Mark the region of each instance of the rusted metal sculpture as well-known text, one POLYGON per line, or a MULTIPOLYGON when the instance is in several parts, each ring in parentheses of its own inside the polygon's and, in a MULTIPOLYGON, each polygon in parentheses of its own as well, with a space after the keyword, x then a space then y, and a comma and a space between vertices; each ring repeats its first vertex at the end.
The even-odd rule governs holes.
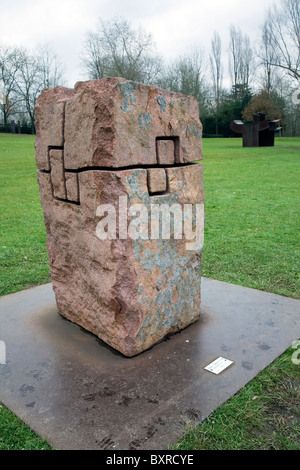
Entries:
POLYGON ((275 132, 278 132, 282 127, 278 127, 279 119, 271 121, 265 119, 265 114, 261 113, 257 113, 253 115, 253 122, 249 122, 245 123, 240 120, 235 120, 231 122, 230 126, 231 130, 237 133, 242 134, 243 140, 243 147, 255 147, 270 146, 274 146, 275 132))

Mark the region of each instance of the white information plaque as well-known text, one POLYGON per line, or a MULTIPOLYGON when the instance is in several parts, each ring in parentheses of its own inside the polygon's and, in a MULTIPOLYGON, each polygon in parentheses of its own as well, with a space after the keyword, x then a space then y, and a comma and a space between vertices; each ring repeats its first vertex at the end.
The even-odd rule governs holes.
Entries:
POLYGON ((223 357, 219 357, 211 363, 207 365, 204 369, 209 371, 215 374, 217 374, 221 373, 221 372, 232 364, 233 364, 233 361, 230 360, 223 357))

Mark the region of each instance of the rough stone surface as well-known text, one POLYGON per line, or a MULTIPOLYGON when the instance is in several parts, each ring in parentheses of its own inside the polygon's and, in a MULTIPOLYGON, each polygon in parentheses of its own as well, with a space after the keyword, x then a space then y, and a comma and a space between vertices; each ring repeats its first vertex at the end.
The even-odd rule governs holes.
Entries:
POLYGON ((78 175, 75 173, 66 171, 64 174, 65 178, 66 190, 67 200, 69 200, 75 202, 79 202, 78 178, 78 175))
POLYGON ((41 100, 37 104, 35 108, 36 126, 36 140, 35 144, 36 150, 36 157, 37 167, 42 170, 50 170, 49 155, 49 149, 57 147, 62 148, 64 141, 64 112, 66 99, 70 98, 74 93, 75 90, 61 87, 57 87, 53 89, 47 89, 43 91, 41 100))
POLYGON ((48 146, 61 146, 64 139, 64 163, 66 168, 75 169, 94 166, 107 167, 120 167, 143 164, 143 165, 157 164, 156 142, 160 147, 165 145, 169 147, 160 163, 173 165, 176 152, 179 163, 192 162, 202 158, 201 138, 202 128, 199 118, 199 107, 197 101, 192 97, 169 92, 152 86, 148 86, 118 78, 110 78, 77 83, 74 90, 59 87, 45 90, 36 106, 37 136, 36 148, 37 154, 37 164, 39 169, 49 169, 47 150, 48 146), (168 142, 159 142, 161 137, 169 138, 168 142))
POLYGON ((202 164, 187 164, 202 159, 201 132, 198 104, 194 98, 168 92, 157 88, 114 78, 77 83, 74 90, 62 88, 46 89, 39 98, 36 107, 37 122, 36 155, 40 193, 47 234, 47 245, 54 292, 60 314, 90 331, 126 356, 136 355, 161 340, 167 335, 180 330, 199 318, 201 294, 200 290, 202 245, 195 250, 187 250, 187 240, 183 232, 182 239, 167 239, 151 237, 150 223, 146 229, 148 237, 133 238, 132 234, 140 231, 132 212, 119 210, 120 201, 129 208, 142 204, 150 218, 152 204, 180 205, 183 209, 184 204, 204 205, 202 164), (116 235, 114 239, 100 239, 97 235, 97 228, 102 219, 97 213, 97 207, 104 204, 112 204, 117 214, 116 235), (124 226, 131 236, 124 236, 124 226))
POLYGON ((66 199, 66 190, 64 178, 64 170, 62 153, 63 151, 59 149, 50 149, 49 152, 49 156, 51 172, 51 176, 53 195, 57 198, 66 199))
POLYGON ((153 194, 154 193, 162 193, 167 191, 167 174, 165 169, 161 168, 156 168, 154 169, 152 168, 148 170, 148 185, 149 193, 153 194))

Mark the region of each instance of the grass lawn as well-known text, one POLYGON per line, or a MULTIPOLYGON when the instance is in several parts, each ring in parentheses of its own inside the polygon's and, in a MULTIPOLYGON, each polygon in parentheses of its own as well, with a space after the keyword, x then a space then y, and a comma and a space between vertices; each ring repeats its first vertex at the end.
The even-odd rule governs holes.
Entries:
MULTIPOLYGON (((300 255, 299 244, 300 222, 300 138, 276 138, 274 148, 242 148, 241 139, 203 139, 206 225, 205 230, 205 246, 203 256, 203 276, 225 281, 300 299, 300 255)), ((175 448, 182 449, 254 449, 267 448, 290 449, 300 448, 300 429, 299 398, 300 366, 292 363, 291 358, 293 351, 290 349, 202 423, 196 430, 189 431, 175 448)), ((34 136, 0 134, 1 237, 0 246, 1 279, 0 294, 5 294, 50 281, 44 222, 39 197, 34 156, 34 136)), ((45 442, 41 440, 2 405, 0 411, 0 449, 32 449, 47 448, 45 442)))
POLYGON ((50 282, 50 273, 46 248, 46 234, 39 196, 39 191, 37 183, 34 144, 34 136, 28 135, 20 135, 0 134, 0 181, 1 195, 0 206, 1 210, 0 217, 0 262, 1 272, 0 295, 11 293, 38 284, 50 282))
POLYGON ((300 138, 277 138, 274 148, 242 148, 241 139, 205 139, 203 144, 204 154, 205 219, 205 243, 203 265, 203 276, 296 298, 300 299, 300 251, 299 247, 300 219, 300 138))

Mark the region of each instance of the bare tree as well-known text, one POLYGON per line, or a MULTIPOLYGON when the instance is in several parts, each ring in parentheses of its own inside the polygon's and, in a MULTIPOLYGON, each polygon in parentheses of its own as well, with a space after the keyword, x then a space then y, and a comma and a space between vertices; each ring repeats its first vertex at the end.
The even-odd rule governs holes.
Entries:
POLYGON ((215 106, 216 124, 216 134, 218 134, 218 114, 220 105, 221 97, 222 85, 223 73, 221 59, 221 40, 219 35, 215 30, 211 43, 211 47, 210 62, 211 70, 213 85, 213 89, 215 106))
POLYGON ((22 63, 23 57, 19 48, 0 45, 0 75, 1 91, 0 108, 3 114, 4 127, 7 128, 8 118, 14 114, 17 105, 20 101, 20 97, 17 93, 17 73, 22 63))
POLYGON ((243 36, 242 53, 240 71, 241 82, 247 85, 248 87, 250 84, 250 79, 253 72, 252 68, 254 64, 253 59, 254 61, 254 56, 249 37, 246 35, 243 36))
POLYGON ((229 48, 230 52, 229 61, 229 69, 231 77, 232 83, 236 91, 237 84, 239 83, 239 68, 241 57, 241 48, 240 50, 241 37, 240 39, 241 33, 231 24, 230 31, 230 41, 229 48))
POLYGON ((272 42, 270 36, 269 26, 265 23, 262 28, 260 45, 259 46, 258 56, 261 58, 261 63, 264 68, 263 73, 264 71, 264 88, 270 93, 272 86, 272 79, 274 67, 271 63, 274 63, 274 49, 272 46, 272 42))
POLYGON ((100 18, 98 22, 97 32, 88 32, 84 45, 84 52, 82 60, 83 67, 88 77, 92 79, 98 79, 107 76, 119 76, 131 80, 149 83, 155 80, 161 68, 161 60, 155 51, 155 46, 151 34, 147 33, 141 28, 137 29, 133 29, 128 20, 121 18, 115 18, 109 21, 105 21, 100 18))
POLYGON ((18 69, 16 80, 17 86, 17 92, 27 113, 30 120, 32 131, 33 133, 35 128, 34 125, 35 118, 34 115, 34 108, 37 99, 39 95, 43 88, 43 83, 41 79, 41 71, 40 64, 38 58, 34 55, 23 49, 22 54, 22 60, 19 68, 18 69))
POLYGON ((268 11, 263 28, 265 39, 268 43, 269 53, 267 58, 263 55, 259 56, 266 63, 268 59, 268 67, 272 66, 280 68, 284 70, 294 79, 300 81, 300 0, 281 0, 279 8, 274 4, 268 11))
POLYGON ((34 109, 38 96, 44 88, 53 87, 59 85, 63 85, 63 74, 62 67, 56 57, 48 46, 43 46, 32 52, 24 49, 20 52, 22 57, 16 75, 16 91, 29 118, 31 124, 32 132, 34 132, 35 126, 34 127, 35 120, 34 109))
POLYGON ((257 66, 256 77, 261 89, 265 90, 269 93, 275 91, 282 94, 290 88, 288 83, 290 80, 285 70, 281 68, 274 66, 275 52, 270 36, 270 32, 268 27, 265 22, 261 29, 261 36, 256 48, 257 66))
POLYGON ((20 114, 29 118, 33 133, 34 131, 34 107, 38 96, 43 88, 52 87, 64 84, 62 66, 49 46, 39 47, 36 51, 32 52, 16 47, 5 46, 0 44, 0 107, 3 115, 4 127, 7 128, 8 117, 13 115, 20 114))
POLYGON ((204 54, 201 49, 194 47, 183 56, 180 56, 168 65, 157 82, 157 85, 174 92, 194 96, 200 104, 200 108, 202 108, 204 104, 204 99, 206 87, 205 73, 204 72, 205 67, 204 54))
POLYGON ((249 88, 250 80, 254 57, 249 38, 247 35, 243 35, 240 29, 232 25, 230 26, 230 40, 229 49, 230 53, 229 60, 229 68, 233 86, 234 96, 237 100, 239 90, 247 92, 249 88))
POLYGON ((39 64, 40 72, 40 80, 42 88, 55 87, 59 85, 62 86, 65 84, 64 79, 64 69, 62 63, 58 59, 56 55, 49 44, 45 44, 37 48, 35 53, 37 60, 39 64))

